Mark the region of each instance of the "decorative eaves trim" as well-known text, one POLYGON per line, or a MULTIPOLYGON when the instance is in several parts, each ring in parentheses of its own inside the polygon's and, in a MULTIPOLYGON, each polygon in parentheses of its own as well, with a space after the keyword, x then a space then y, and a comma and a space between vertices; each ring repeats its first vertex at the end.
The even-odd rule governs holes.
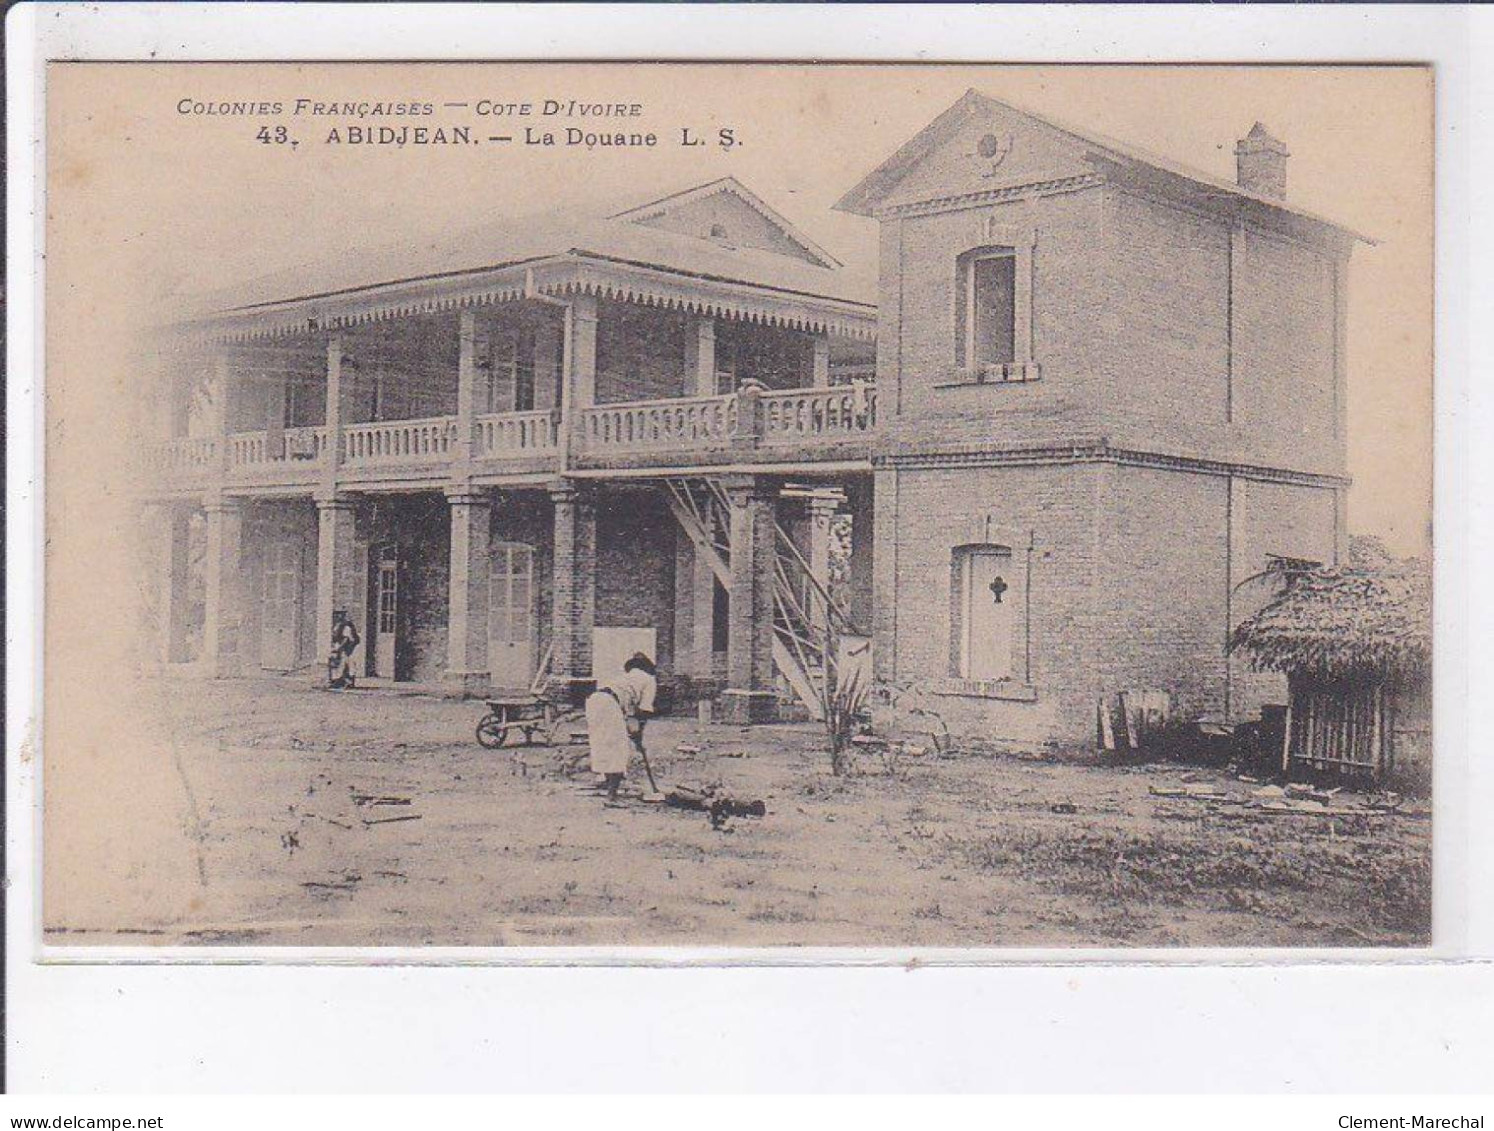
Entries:
POLYGON ((312 331, 322 332, 393 319, 443 313, 522 299, 531 276, 536 291, 552 295, 582 293, 665 308, 869 341, 876 339, 875 306, 827 297, 800 295, 721 280, 700 278, 638 264, 615 262, 575 253, 561 258, 511 265, 459 281, 446 278, 339 296, 326 296, 265 308, 244 309, 178 326, 174 332, 190 340, 227 344, 282 338, 312 331))
POLYGON ((643 266, 587 259, 579 261, 573 271, 554 281, 538 281, 539 289, 549 294, 585 293, 604 298, 713 317, 721 317, 817 333, 826 333, 863 341, 876 339, 876 308, 838 299, 798 297, 786 292, 777 293, 723 281, 682 278, 670 272, 643 266))

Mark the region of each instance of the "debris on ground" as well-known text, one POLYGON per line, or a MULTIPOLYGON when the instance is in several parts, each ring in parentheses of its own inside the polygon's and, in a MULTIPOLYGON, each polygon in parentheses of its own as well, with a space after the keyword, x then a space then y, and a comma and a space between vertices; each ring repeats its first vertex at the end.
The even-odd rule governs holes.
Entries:
POLYGON ((713 828, 721 828, 730 817, 765 817, 767 812, 765 801, 759 799, 747 801, 717 793, 713 786, 700 789, 678 786, 665 795, 664 803, 672 807, 695 811, 702 811, 708 814, 713 828))
POLYGON ((363 818, 363 824, 367 827, 402 822, 413 821, 422 819, 421 814, 406 814, 402 815, 380 818, 363 818))
POLYGON ((412 799, 407 797, 387 796, 377 796, 352 792, 352 787, 349 787, 353 803, 358 806, 407 806, 412 804, 412 799))
MULTIPOLYGON (((944 761, 923 733, 905 735, 929 754, 883 775, 876 741, 859 744, 852 774, 831 777, 821 732, 765 727, 744 738, 734 727, 664 717, 648 724, 655 775, 676 806, 639 804, 633 779, 622 807, 607 810, 589 785, 584 745, 528 750, 529 776, 510 776, 511 760, 473 749, 466 705, 435 699, 320 698, 263 684, 227 681, 178 698, 174 733, 201 808, 208 887, 187 942, 219 942, 252 909, 261 941, 290 945, 369 944, 677 945, 706 939, 726 945, 1011 945, 1196 946, 1424 945, 1430 940, 1432 804, 1327 774, 1288 792, 1275 767, 1164 764, 1162 750, 1137 758, 1095 757, 1093 751, 974 747, 958 764, 944 761), (234 719, 234 739, 254 753, 224 758, 222 719, 234 719), (337 733, 337 752, 324 755, 311 734, 337 733), (362 822, 419 814, 422 819, 377 829, 362 822), (744 760, 717 760, 720 750, 742 751, 744 760), (394 736, 408 744, 408 754, 392 754, 394 736)), ((177 836, 174 810, 141 812, 177 836)))

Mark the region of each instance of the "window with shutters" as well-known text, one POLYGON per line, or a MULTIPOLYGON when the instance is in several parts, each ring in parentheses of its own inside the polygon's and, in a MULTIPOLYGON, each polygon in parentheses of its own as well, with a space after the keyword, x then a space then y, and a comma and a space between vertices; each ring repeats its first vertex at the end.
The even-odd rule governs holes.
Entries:
POLYGON ((979 367, 1010 364, 1016 362, 1016 258, 1014 249, 996 249, 972 254, 964 258, 962 269, 961 323, 957 348, 958 363, 963 367, 979 367))
POLYGON ((986 233, 991 242, 967 250, 955 257, 953 287, 954 363, 937 387, 1031 382, 1040 378, 1041 370, 1034 356, 1036 327, 1033 302, 1036 236, 1033 230, 1016 230, 990 224, 986 233))

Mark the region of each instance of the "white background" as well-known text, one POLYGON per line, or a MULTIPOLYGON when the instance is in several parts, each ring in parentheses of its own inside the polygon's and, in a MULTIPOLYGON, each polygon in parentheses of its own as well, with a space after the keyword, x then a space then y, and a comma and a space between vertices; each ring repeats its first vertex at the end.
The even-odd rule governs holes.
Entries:
MULTIPOLYGON (((1489 734, 1488 661, 1466 646, 1489 638, 1490 598, 1476 580, 1489 575, 1491 459, 1481 437, 1491 422, 1488 388, 1488 334, 1475 341, 1473 312, 1494 309, 1487 268, 1489 221, 1471 216, 1471 187, 1488 168, 1490 82, 1472 64, 1490 64, 1494 26, 1485 10, 1425 8, 892 8, 690 7, 221 6, 16 7, 8 20, 10 274, 7 675, 9 1076, 12 1090, 125 1092, 610 1090, 1455 1091, 1482 1087, 1494 1058, 1494 968, 1480 956, 1493 955, 1494 809, 1489 734), (1438 65, 1437 804, 1437 954, 1389 963, 1284 962, 1240 954, 1230 966, 1198 954, 1117 965, 1047 955, 1047 964, 689 968, 417 966, 347 954, 358 965, 36 965, 36 760, 39 725, 40 624, 38 275, 41 60, 48 58, 265 59, 548 58, 932 59, 962 61, 1433 61, 1438 65)), ((1312 1124, 1334 1127, 1333 1107, 1312 1124)))

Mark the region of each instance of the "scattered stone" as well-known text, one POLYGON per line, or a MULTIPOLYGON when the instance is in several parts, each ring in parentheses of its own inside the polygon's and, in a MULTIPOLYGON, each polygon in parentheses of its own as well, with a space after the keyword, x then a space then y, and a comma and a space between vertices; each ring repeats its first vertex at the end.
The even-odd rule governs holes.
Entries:
POLYGON ((1061 802, 1050 805, 1050 811, 1056 814, 1070 815, 1078 813, 1078 807, 1072 803, 1068 802, 1061 802))

